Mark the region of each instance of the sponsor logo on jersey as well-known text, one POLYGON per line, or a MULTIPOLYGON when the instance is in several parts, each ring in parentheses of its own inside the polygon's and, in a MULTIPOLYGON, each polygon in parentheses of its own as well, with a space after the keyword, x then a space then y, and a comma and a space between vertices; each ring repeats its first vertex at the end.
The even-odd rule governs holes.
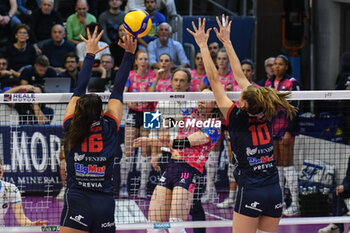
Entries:
POLYGON ((250 149, 252 148, 248 147, 246 149, 246 154, 249 156, 251 156, 257 153, 258 148, 250 149))
POLYGON ((257 157, 247 157, 248 160, 250 165, 260 164, 270 162, 274 160, 274 155, 270 155, 272 156, 262 156, 259 158, 260 157, 255 158, 257 157))
POLYGON ((83 164, 75 163, 75 165, 76 175, 81 176, 104 176, 106 168, 105 166, 99 167, 97 165, 93 165, 89 164, 88 166, 84 166, 83 164))
POLYGON ((279 203, 275 205, 275 209, 278 209, 283 207, 283 203, 279 203))
POLYGON ((159 180, 161 182, 165 182, 166 178, 163 176, 161 176, 159 180))
POLYGON ((74 155, 74 161, 82 161, 84 159, 85 155, 86 154, 81 154, 80 156, 80 154, 75 152, 74 155))
POLYGON ((113 227, 115 224, 114 222, 105 222, 107 223, 102 223, 101 226, 101 228, 113 227))
POLYGON ((184 178, 183 177, 180 181, 180 183, 186 184, 186 182, 184 178))
POLYGON ((256 201, 255 201, 253 202, 249 205, 245 205, 246 208, 249 208, 257 211, 262 212, 262 210, 256 207, 259 205, 260 205, 260 203, 256 201))
POLYGON ((74 221, 84 226, 86 226, 88 225, 84 223, 83 224, 82 219, 84 219, 84 217, 80 215, 75 216, 74 219, 71 215, 70 217, 70 220, 74 221))
POLYGON ((78 181, 78 185, 88 188, 102 188, 102 184, 97 182, 84 182, 78 181))

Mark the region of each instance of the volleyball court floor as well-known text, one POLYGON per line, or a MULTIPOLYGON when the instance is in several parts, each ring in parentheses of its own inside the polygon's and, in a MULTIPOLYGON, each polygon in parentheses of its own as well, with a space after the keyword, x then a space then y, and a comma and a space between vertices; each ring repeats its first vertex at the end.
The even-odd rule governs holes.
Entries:
MULTIPOLYGON (((22 202, 26 215, 32 220, 42 219, 43 220, 49 220, 48 225, 59 225, 60 215, 63 205, 63 201, 57 201, 55 197, 23 197, 22 202)), ((138 222, 138 223, 146 221, 146 213, 147 213, 150 200, 128 199, 116 199, 116 208, 115 215, 116 221, 120 223, 125 222, 125 223, 138 222)), ((203 204, 203 207, 206 213, 206 220, 232 220, 233 209, 217 209, 215 204, 203 204)), ((327 225, 328 224, 317 224, 313 225, 284 225, 279 227, 277 233, 317 233, 319 229, 327 225)), ((13 213, 10 207, 9 210, 5 217, 5 226, 16 226, 13 213)), ((216 232, 225 233, 232 233, 232 228, 227 227, 225 228, 207 228, 206 233, 212 233, 216 232)), ((122 233, 145 233, 145 230, 124 230, 122 231, 116 231, 122 233)), ((345 232, 349 231, 350 224, 345 224, 345 232)), ((220 195, 220 202, 227 196, 225 195, 220 195)), ((189 233, 193 233, 193 229, 185 229, 189 233)))

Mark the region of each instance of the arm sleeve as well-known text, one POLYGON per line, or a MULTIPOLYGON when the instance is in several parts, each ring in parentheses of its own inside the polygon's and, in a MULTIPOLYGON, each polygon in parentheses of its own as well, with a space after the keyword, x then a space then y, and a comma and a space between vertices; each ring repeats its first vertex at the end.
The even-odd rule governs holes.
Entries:
POLYGON ((153 41, 148 44, 148 48, 147 48, 149 56, 149 63, 151 68, 157 61, 156 54, 156 42, 155 40, 153 41))
POLYGON ((209 80, 207 76, 205 76, 205 79, 204 77, 203 82, 207 87, 211 85, 210 84, 209 80))
POLYGON ((76 87, 74 90, 73 96, 80 96, 84 94, 85 94, 88 83, 91 76, 92 67, 94 62, 94 58, 95 56, 91 54, 87 54, 84 61, 82 68, 78 75, 78 78, 76 87))
POLYGON ((73 33, 72 29, 73 31, 72 26, 73 28, 72 23, 72 18, 70 18, 73 16, 68 17, 66 24, 67 37, 66 35, 67 40, 72 40, 73 38, 73 33))
POLYGON ((17 0, 17 4, 18 8, 19 11, 25 14, 28 14, 30 10, 28 10, 28 9, 24 7, 23 0, 17 0))
POLYGON ((201 130, 207 137, 211 139, 211 141, 213 144, 217 142, 220 137, 221 133, 220 134, 220 130, 219 128, 211 127, 206 127, 201 130))

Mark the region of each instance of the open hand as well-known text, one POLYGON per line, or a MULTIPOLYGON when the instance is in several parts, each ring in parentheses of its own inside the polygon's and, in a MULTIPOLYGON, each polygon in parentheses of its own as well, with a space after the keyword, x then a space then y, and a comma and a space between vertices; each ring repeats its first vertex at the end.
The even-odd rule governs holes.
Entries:
POLYGON ((124 48, 125 51, 133 54, 135 53, 137 46, 137 40, 131 36, 129 35, 125 35, 127 36, 123 36, 122 41, 123 39, 123 43, 120 39, 118 42, 118 45, 123 48, 124 48))
POLYGON ((228 16, 225 17, 223 13, 222 17, 223 21, 222 24, 219 19, 219 17, 216 17, 216 20, 218 24, 220 31, 215 27, 214 28, 215 34, 216 32, 217 37, 223 44, 226 42, 230 42, 230 35, 231 25, 232 21, 230 20, 229 22, 228 17, 228 16))
POLYGON ((92 36, 88 27, 87 28, 87 39, 84 38, 81 34, 79 35, 82 40, 86 43, 86 51, 87 53, 96 54, 101 51, 109 47, 109 46, 100 47, 98 44, 98 43, 102 36, 104 32, 104 30, 102 30, 97 36, 98 26, 96 26, 92 36))
POLYGON ((210 27, 206 32, 205 29, 205 24, 206 20, 207 19, 203 18, 203 22, 201 18, 198 18, 198 30, 197 28, 194 22, 195 21, 192 21, 193 31, 192 31, 188 28, 185 29, 194 37, 194 38, 199 47, 208 45, 207 44, 208 40, 211 29, 210 27))

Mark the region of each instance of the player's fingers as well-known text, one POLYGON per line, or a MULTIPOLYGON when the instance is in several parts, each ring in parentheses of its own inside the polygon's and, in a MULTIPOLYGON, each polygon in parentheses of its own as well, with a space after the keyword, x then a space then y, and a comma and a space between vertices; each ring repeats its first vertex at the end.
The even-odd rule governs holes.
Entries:
POLYGON ((91 37, 91 35, 89 27, 87 27, 87 38, 90 39, 91 37))
POLYGON ((209 28, 206 33, 207 36, 209 36, 210 32, 212 29, 213 28, 209 28))
POLYGON ((103 47, 98 50, 97 53, 109 47, 109 45, 107 45, 103 47))
POLYGON ((95 26, 95 27, 92 37, 95 38, 96 38, 98 30, 98 26, 95 26))
POLYGON ((104 33, 104 30, 102 30, 97 37, 98 42, 99 41, 104 33))
POLYGON ((79 36, 86 44, 87 40, 80 34, 79 35, 79 36))
POLYGON ((219 35, 219 32, 217 28, 215 27, 214 26, 214 30, 217 36, 219 35))
POLYGON ((219 27, 219 29, 222 25, 220 21, 218 16, 216 16, 216 20, 219 27))
POLYGON ((197 28, 194 22, 195 21, 192 21, 192 25, 195 33, 196 31, 197 33, 197 28))
POLYGON ((194 36, 194 32, 192 31, 188 28, 186 28, 187 31, 193 36, 194 36))

